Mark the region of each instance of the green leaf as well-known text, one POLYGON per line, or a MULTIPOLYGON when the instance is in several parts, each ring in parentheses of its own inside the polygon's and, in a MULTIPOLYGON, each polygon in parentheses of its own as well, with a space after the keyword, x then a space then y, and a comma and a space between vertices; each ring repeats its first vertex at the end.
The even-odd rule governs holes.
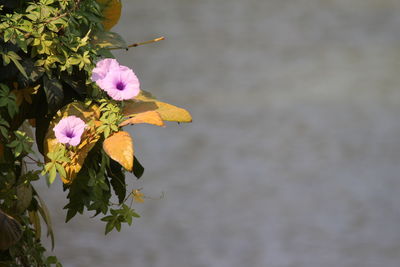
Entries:
POLYGON ((68 209, 67 213, 66 220, 65 222, 67 223, 69 221, 77 214, 77 210, 73 209, 68 209))
POLYGON ((54 78, 49 78, 46 74, 43 78, 44 85, 44 89, 47 99, 48 106, 50 111, 53 112, 57 111, 61 106, 63 101, 64 95, 63 89, 61 84, 60 81, 54 78))
POLYGON ((122 36, 117 33, 114 32, 100 31, 93 38, 95 44, 102 48, 106 48, 111 49, 109 48, 116 49, 128 49, 128 46, 126 42, 123 38, 122 36))
POLYGON ((111 221, 106 224, 105 234, 108 234, 114 227, 114 221, 111 221))
POLYGON ((125 200, 126 194, 126 189, 125 176, 124 172, 123 172, 120 164, 115 161, 111 159, 110 160, 109 168, 107 168, 107 173, 110 178, 110 182, 114 191, 118 198, 120 204, 125 200))
POLYGON ((48 183, 51 184, 53 183, 56 177, 57 172, 56 171, 56 167, 54 166, 50 169, 48 179, 48 183))
POLYGON ((10 60, 13 61, 13 62, 19 71, 28 79, 28 75, 27 75, 25 70, 19 61, 21 59, 16 53, 12 51, 8 51, 8 55, 10 60))
POLYGON ((56 257, 54 256, 49 256, 46 261, 47 264, 56 264, 58 262, 56 257))
POLYGON ((60 175, 60 176, 65 177, 66 177, 66 172, 64 168, 61 164, 57 163, 56 162, 55 166, 57 170, 60 175))
POLYGON ((138 179, 141 178, 144 172, 144 168, 135 156, 134 158, 133 165, 133 169, 132 171, 133 173, 138 179))

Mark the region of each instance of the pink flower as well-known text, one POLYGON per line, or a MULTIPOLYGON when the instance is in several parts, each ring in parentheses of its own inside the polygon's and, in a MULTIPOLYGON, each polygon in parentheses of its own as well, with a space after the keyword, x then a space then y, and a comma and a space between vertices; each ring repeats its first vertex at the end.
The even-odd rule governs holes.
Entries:
POLYGON ((132 99, 134 97, 139 94, 140 88, 140 84, 138 79, 134 72, 128 67, 119 65, 115 59, 103 59, 97 63, 96 68, 93 69, 92 75, 92 79, 102 90, 106 91, 109 96, 115 100, 121 101, 122 100, 132 99))
POLYGON ((92 78, 91 76, 92 81, 96 82, 100 81, 105 78, 108 72, 112 69, 119 69, 120 66, 116 59, 106 58, 97 62, 96 67, 93 69, 92 74, 92 78))
POLYGON ((53 128, 56 137, 59 143, 68 144, 74 146, 78 145, 80 143, 82 135, 86 126, 85 122, 81 119, 75 116, 69 116, 60 120, 57 125, 53 128))

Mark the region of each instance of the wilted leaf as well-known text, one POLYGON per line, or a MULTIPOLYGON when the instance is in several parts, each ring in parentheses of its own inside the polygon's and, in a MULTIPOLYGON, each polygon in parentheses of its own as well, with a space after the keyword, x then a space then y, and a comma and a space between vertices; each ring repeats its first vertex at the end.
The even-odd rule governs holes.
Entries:
POLYGON ((114 160, 121 164, 127 171, 132 171, 133 167, 133 162, 134 154, 133 143, 132 139, 128 133, 124 131, 120 131, 113 134, 106 139, 103 144, 103 148, 106 153, 114 160))
POLYGON ((0 251, 3 250, 7 249, 13 245, 18 242, 22 235, 21 225, 12 217, 5 213, 0 210, 0 251))
POLYGON ((143 203, 144 201, 144 194, 138 189, 136 189, 132 191, 132 195, 135 202, 139 203, 143 203))
MULTIPOLYGON (((94 105, 88 107, 81 102, 74 102, 69 104, 59 111, 57 113, 55 118, 50 123, 44 142, 44 146, 45 156, 49 151, 54 151, 59 143, 56 138, 53 129, 54 127, 62 118, 73 115, 82 119, 87 125, 87 127, 81 138, 81 143, 73 150, 69 150, 68 155, 70 162, 63 163, 66 173, 66 177, 61 177, 64 183, 69 184, 71 183, 81 169, 87 155, 99 139, 100 135, 96 134, 96 126, 100 117, 100 113, 98 107, 94 105)), ((46 164, 49 160, 46 156, 46 164)))
POLYGON ((28 123, 33 127, 36 127, 36 119, 28 119, 28 123))
POLYGON ((41 236, 41 224, 39 216, 37 211, 28 211, 29 217, 31 223, 34 227, 35 231, 35 238, 39 240, 41 236))
POLYGON ((109 31, 113 26, 117 24, 120 18, 122 5, 120 0, 95 0, 101 5, 102 9, 102 12, 104 19, 102 23, 106 31, 109 31))
POLYGON ((51 219, 50 214, 47 207, 45 203, 37 193, 36 191, 36 195, 39 201, 40 205, 38 205, 38 210, 43 219, 47 226, 47 236, 50 236, 51 240, 52 247, 54 250, 54 234, 52 226, 52 222, 51 219))
POLYGON ((145 123, 154 125, 159 126, 165 126, 165 125, 160 115, 157 111, 145 111, 147 112, 139 113, 131 118, 129 118, 124 121, 119 125, 120 127, 125 126, 129 124, 138 124, 145 123))
POLYGON ((125 116, 130 117, 137 115, 137 114, 149 111, 157 111, 161 117, 164 121, 187 122, 191 122, 192 118, 189 112, 182 108, 163 102, 157 100, 149 93, 145 91, 141 90, 138 96, 137 96, 132 100, 126 101, 124 106, 123 113, 125 116))

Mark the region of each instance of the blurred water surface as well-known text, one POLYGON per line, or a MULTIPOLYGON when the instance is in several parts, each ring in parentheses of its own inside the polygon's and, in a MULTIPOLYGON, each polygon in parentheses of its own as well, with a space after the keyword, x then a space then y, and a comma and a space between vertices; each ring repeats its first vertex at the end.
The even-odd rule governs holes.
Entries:
POLYGON ((135 207, 142 216, 132 227, 104 236, 104 224, 87 216, 80 216, 64 225, 65 213, 62 209, 66 202, 60 181, 47 190, 44 185, 38 186, 52 211, 56 236, 56 252, 66 267, 102 266, 169 267, 265 267, 355 267, 400 267, 400 119, 400 14, 400 2, 396 0, 218 0, 188 1, 178 0, 124 1, 123 17, 115 29, 131 43, 166 35, 167 41, 115 53, 121 63, 133 67, 142 82, 142 88, 150 91, 161 99, 189 109, 195 121, 188 125, 169 124, 167 128, 144 126, 131 127, 137 154, 146 169, 144 177, 138 182, 131 176, 131 185, 153 198, 135 207))

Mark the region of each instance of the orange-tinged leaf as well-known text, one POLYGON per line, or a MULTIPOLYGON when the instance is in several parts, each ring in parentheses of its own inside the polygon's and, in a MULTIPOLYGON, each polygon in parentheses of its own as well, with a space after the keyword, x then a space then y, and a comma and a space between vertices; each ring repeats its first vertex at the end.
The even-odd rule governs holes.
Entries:
POLYGON ((28 123, 33 127, 36 127, 36 119, 28 119, 28 123))
POLYGON ((125 126, 129 124, 138 124, 143 123, 152 124, 158 126, 163 126, 165 125, 160 115, 157 111, 145 111, 147 112, 140 113, 131 118, 129 118, 125 120, 119 125, 120 127, 125 126))
MULTIPOLYGON (((70 184, 80 171, 88 153, 94 146, 101 136, 96 133, 97 124, 99 125, 100 112, 98 107, 95 105, 87 106, 81 102, 73 102, 58 111, 55 117, 50 124, 45 139, 44 148, 45 156, 49 152, 56 150, 59 143, 55 136, 53 128, 62 118, 73 115, 82 119, 87 125, 86 129, 81 138, 80 144, 73 149, 68 150, 68 156, 71 161, 63 163, 66 173, 66 177, 61 177, 64 184, 70 184)), ((46 157, 45 157, 46 163, 50 160, 46 157)))
POLYGON ((40 86, 39 84, 38 86, 32 87, 28 87, 24 89, 16 89, 12 90, 12 93, 14 93, 16 97, 16 102, 19 107, 21 105, 23 101, 25 101, 30 104, 32 104, 32 100, 31 95, 36 94, 40 86))
POLYGON ((144 194, 138 189, 136 189, 132 191, 132 196, 135 202, 139 203, 143 203, 144 201, 144 194))
POLYGON ((96 0, 101 6, 102 8, 102 12, 104 19, 102 22, 103 25, 105 30, 108 31, 115 25, 117 24, 120 18, 121 14, 122 5, 120 0, 96 0))
POLYGON ((123 111, 123 115, 130 117, 144 112, 151 111, 157 111, 160 115, 161 119, 165 121, 186 122, 191 122, 192 118, 189 112, 182 108, 163 102, 157 100, 149 93, 145 91, 141 90, 138 96, 131 100, 125 101, 125 105, 123 111))
POLYGON ((106 153, 114 160, 121 164, 127 171, 132 171, 133 167, 134 151, 133 145, 133 141, 131 137, 126 131, 120 131, 113 134, 104 140, 103 144, 103 148, 106 153))

